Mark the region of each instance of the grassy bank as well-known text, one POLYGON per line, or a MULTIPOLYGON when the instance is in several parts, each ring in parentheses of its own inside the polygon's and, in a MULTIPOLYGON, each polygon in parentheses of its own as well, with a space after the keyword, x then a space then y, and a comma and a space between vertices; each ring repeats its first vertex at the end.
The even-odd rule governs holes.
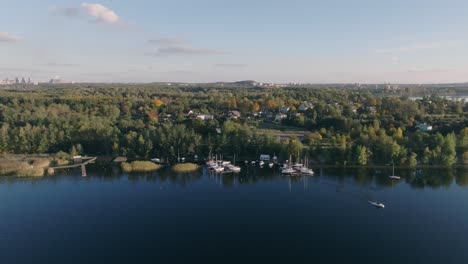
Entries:
POLYGON ((131 172, 147 172, 154 171, 160 168, 162 166, 149 161, 134 161, 130 163, 126 162, 121 163, 121 167, 123 171, 128 173, 131 172))
POLYGON ((196 171, 199 167, 199 165, 192 163, 181 163, 174 165, 172 168, 173 171, 180 173, 187 172, 191 172, 196 171))
POLYGON ((50 163, 51 162, 49 158, 20 158, 4 157, 0 159, 0 175, 6 175, 26 177, 39 177, 44 175, 45 169, 49 167, 50 163))

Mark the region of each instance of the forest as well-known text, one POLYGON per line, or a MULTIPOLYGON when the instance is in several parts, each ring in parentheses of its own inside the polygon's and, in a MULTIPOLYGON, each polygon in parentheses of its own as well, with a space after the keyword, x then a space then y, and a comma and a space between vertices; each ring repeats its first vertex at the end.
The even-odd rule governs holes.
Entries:
POLYGON ((35 154, 39 153, 104 156, 125 156, 137 159, 161 158, 174 162, 180 156, 201 161, 212 153, 242 159, 258 159, 260 154, 276 155, 283 161, 291 155, 294 159, 307 156, 315 164, 367 166, 390 164, 412 167, 423 165, 447 166, 468 164, 468 104, 463 100, 453 100, 445 95, 468 92, 468 88, 405 87, 394 89, 352 86, 348 87, 328 85, 296 87, 260 87, 248 84, 231 85, 217 84, 210 85, 126 84, 61 84, 17 87, 7 86, 0 89, 0 154, 35 154), (288 130, 297 131, 301 136, 281 137, 288 130))

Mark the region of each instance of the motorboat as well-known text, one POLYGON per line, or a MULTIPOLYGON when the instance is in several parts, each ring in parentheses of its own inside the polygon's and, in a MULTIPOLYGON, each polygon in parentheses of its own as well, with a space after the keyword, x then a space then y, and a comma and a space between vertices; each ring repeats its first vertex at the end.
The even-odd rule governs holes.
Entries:
POLYGON ((260 161, 259 164, 260 167, 263 167, 265 163, 264 161, 260 161))
POLYGON ((273 168, 274 164, 273 162, 269 162, 268 166, 269 164, 269 168, 273 168))
POLYGON ((372 205, 377 208, 383 208, 381 209, 385 208, 385 205, 383 203, 375 202, 368 200, 368 202, 372 205))
POLYGON ((162 160, 158 158, 154 158, 149 160, 155 163, 160 163, 161 161, 162 160))

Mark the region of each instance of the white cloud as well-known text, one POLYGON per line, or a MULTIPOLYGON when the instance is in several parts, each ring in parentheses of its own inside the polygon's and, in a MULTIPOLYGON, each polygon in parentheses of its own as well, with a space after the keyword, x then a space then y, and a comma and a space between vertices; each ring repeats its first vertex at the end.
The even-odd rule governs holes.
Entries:
POLYGON ((396 64, 400 62, 400 57, 398 56, 392 56, 391 59, 392 62, 396 64))
POLYGON ((43 64, 36 64, 40 66, 52 67, 56 67, 60 68, 67 67, 75 67, 79 66, 79 64, 65 63, 50 62, 43 64))
POLYGON ((187 40, 180 38, 154 38, 156 39, 152 39, 148 40, 148 43, 151 44, 163 46, 171 46, 183 44, 187 42, 187 40))
POLYGON ((79 16, 80 12, 80 8, 74 7, 67 7, 63 8, 55 6, 50 7, 50 11, 54 14, 63 16, 70 17, 70 18, 79 16))
POLYGON ((402 46, 398 47, 390 48, 385 48, 375 49, 376 54, 377 53, 393 53, 412 52, 424 50, 441 49, 446 48, 450 48, 455 47, 461 44, 461 42, 457 41, 446 41, 444 42, 437 42, 419 43, 402 46))
POLYGON ((85 10, 86 14, 95 18, 97 22, 103 22, 112 24, 117 23, 120 21, 120 17, 112 10, 100 4, 96 3, 87 3, 85 2, 81 4, 82 8, 85 10))
POLYGON ((241 68, 248 67, 248 65, 246 64, 229 63, 228 63, 222 63, 218 64, 213 65, 217 67, 230 68, 241 68))
POLYGON ((160 56, 165 57, 175 55, 209 55, 222 54, 222 52, 216 50, 208 49, 201 49, 185 46, 169 46, 167 47, 162 47, 158 48, 155 52, 146 53, 147 55, 156 56, 160 56))
POLYGON ((427 68, 429 69, 423 68, 410 68, 406 70, 406 71, 410 73, 445 73, 456 72, 456 70, 452 68, 427 68))
POLYGON ((17 42, 21 41, 21 38, 17 37, 5 32, 0 32, 0 42, 17 42))

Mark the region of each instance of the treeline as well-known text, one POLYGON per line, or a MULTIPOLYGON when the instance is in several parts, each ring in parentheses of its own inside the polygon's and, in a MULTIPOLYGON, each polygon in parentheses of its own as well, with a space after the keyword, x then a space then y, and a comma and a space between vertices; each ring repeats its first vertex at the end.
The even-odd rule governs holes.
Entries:
POLYGON ((196 86, 174 87, 155 85, 72 85, 60 87, 41 87, 33 91, 0 91, 0 153, 55 153, 63 151, 75 154, 126 156, 146 158, 159 157, 175 160, 178 155, 188 157, 196 155, 204 157, 210 153, 249 158, 257 158, 260 153, 275 154, 283 158, 308 155, 310 159, 320 163, 345 165, 394 164, 413 166, 417 164, 442 165, 447 166, 468 161, 468 127, 466 115, 468 107, 464 101, 450 101, 435 95, 426 96, 421 100, 413 101, 403 92, 397 96, 380 96, 381 92, 370 89, 309 88, 211 87, 196 86), (282 124, 307 131, 301 143, 296 137, 280 141, 277 131, 266 132, 258 129, 265 122, 271 122, 271 118, 285 107, 289 108, 282 124), (187 110, 214 115, 214 120, 201 120, 186 114, 187 110), (434 127, 434 131, 422 132, 414 127, 420 123, 428 123, 434 127), (237 110, 242 114, 240 119, 228 119, 225 114, 230 110, 237 110), (314 106, 301 112, 300 105, 307 101, 314 106))

